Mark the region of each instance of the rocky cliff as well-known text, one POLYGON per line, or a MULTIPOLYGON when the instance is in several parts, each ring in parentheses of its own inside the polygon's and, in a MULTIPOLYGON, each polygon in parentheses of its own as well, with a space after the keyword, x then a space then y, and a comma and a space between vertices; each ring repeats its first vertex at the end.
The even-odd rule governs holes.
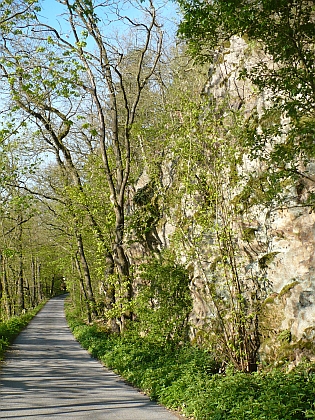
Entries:
MULTIPOLYGON (((252 221, 251 227, 254 234, 248 244, 251 249, 255 249, 256 258, 252 263, 252 267, 258 271, 268 280, 269 290, 262 309, 261 320, 263 338, 260 350, 262 358, 275 357, 276 350, 272 347, 286 347, 286 351, 279 355, 285 357, 293 350, 289 357, 299 359, 302 353, 314 358, 309 350, 313 348, 315 325, 315 278, 314 274, 315 262, 315 214, 310 206, 305 205, 308 194, 314 191, 315 183, 315 164, 309 164, 307 170, 309 178, 302 178, 295 184, 289 186, 283 196, 283 202, 266 207, 258 206, 253 206, 250 210, 252 221), (283 331, 287 332, 286 336, 283 331)), ((211 68, 209 82, 206 87, 207 93, 217 99, 228 95, 235 107, 243 107, 246 118, 256 111, 261 117, 272 99, 267 93, 257 95, 248 80, 239 77, 244 67, 249 68, 259 60, 264 59, 267 63, 270 59, 246 43, 243 39, 234 37, 226 48, 218 54, 217 63, 211 68)), ((259 167, 259 161, 253 162, 244 157, 242 171, 249 172, 259 167)), ((283 117, 283 124, 284 130, 289 121, 283 117)))
MULTIPOLYGON (((245 153, 239 161, 237 169, 240 182, 232 186, 226 183, 221 195, 225 208, 238 198, 237 211, 230 212, 228 222, 224 219, 222 210, 217 210, 217 223, 221 232, 233 232, 231 239, 234 249, 228 256, 219 253, 221 244, 227 245, 226 239, 216 239, 213 227, 208 229, 198 225, 200 209, 200 198, 197 193, 181 195, 181 200, 156 223, 154 234, 156 248, 172 246, 174 235, 185 218, 187 240, 177 247, 179 260, 185 265, 191 276, 191 290, 194 300, 194 308, 191 317, 191 329, 192 339, 201 342, 215 340, 217 324, 213 320, 218 314, 227 320, 235 315, 232 308, 239 305, 237 294, 234 289, 241 285, 247 313, 246 326, 250 331, 249 340, 259 347, 259 361, 270 363, 297 362, 304 356, 315 361, 315 215, 308 201, 308 196, 315 190, 315 164, 308 164, 307 170, 308 176, 286 184, 278 200, 270 200, 268 204, 253 200, 244 191, 249 188, 248 179, 258 180, 257 174, 261 174, 268 170, 260 160, 251 158, 245 153), (234 302, 226 303, 233 296, 234 302)), ((258 93, 248 79, 241 77, 244 69, 251 69, 259 59, 271 66, 270 58, 262 53, 257 46, 249 45, 244 39, 233 37, 223 50, 219 51, 209 72, 209 79, 203 91, 210 103, 227 103, 229 107, 242 115, 243 119, 248 120, 254 114, 261 118, 273 100, 269 92, 258 93)), ((171 157, 168 163, 164 163, 160 184, 161 189, 169 189, 174 180, 174 168, 171 157)), ((136 191, 142 191, 150 182, 150 176, 144 173, 136 186, 136 191)), ((284 137, 290 121, 283 116, 282 121, 284 137)), ((235 333, 232 327, 227 333, 229 342, 235 333)), ((138 251, 133 247, 131 258, 135 260, 138 251)))

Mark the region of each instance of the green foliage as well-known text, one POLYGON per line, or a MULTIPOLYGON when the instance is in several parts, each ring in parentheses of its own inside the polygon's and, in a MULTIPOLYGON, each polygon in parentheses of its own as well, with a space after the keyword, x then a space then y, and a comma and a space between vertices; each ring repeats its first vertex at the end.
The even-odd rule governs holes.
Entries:
POLYGON ((188 334, 188 320, 192 307, 192 300, 189 288, 189 279, 188 274, 184 268, 170 258, 158 260, 153 259, 140 267, 140 273, 141 281, 134 305, 134 310, 137 318, 134 327, 141 335, 146 336, 149 341, 158 342, 169 342, 176 343, 182 340, 186 342, 188 334))
POLYGON ((266 254, 258 260, 259 267, 262 269, 266 269, 268 266, 275 258, 278 253, 279 252, 271 252, 266 254))
POLYGON ((283 343, 289 343, 291 341, 292 337, 291 331, 289 330, 284 330, 278 335, 278 339, 283 343))
POLYGON ((17 23, 21 22, 24 24, 29 20, 34 18, 36 12, 40 11, 37 0, 4 0, 0 2, 0 28, 5 34, 11 31, 15 34, 19 33, 20 29, 14 29, 14 27, 17 23))
POLYGON ((19 316, 15 316, 6 321, 0 321, 0 360, 3 360, 5 352, 13 341, 17 336, 28 324, 35 315, 41 310, 45 303, 45 301, 33 309, 24 314, 19 316))
POLYGON ((288 284, 282 288, 278 296, 278 298, 279 298, 285 295, 286 294, 298 284, 299 284, 299 281, 295 280, 294 281, 288 284))
POLYGON ((89 350, 93 356, 99 358, 105 365, 114 370, 135 386, 141 389, 151 397, 170 408, 179 410, 188 417, 192 417, 197 420, 213 419, 220 420, 300 420, 314 418, 315 378, 313 365, 303 364, 288 373, 278 370, 265 373, 243 374, 228 368, 225 374, 218 374, 218 366, 214 358, 208 352, 187 344, 174 347, 164 343, 153 343, 145 337, 141 338, 129 333, 120 336, 112 335, 95 325, 89 326, 84 324, 76 317, 72 315, 70 310, 67 317, 75 336, 85 348, 89 350))
POLYGON ((257 87, 259 92, 265 92, 272 103, 266 106, 263 117, 252 116, 256 123, 249 119, 246 144, 250 149, 252 157, 257 157, 264 162, 265 179, 261 188, 265 193, 264 201, 270 201, 274 196, 279 200, 283 199, 281 192, 286 186, 284 180, 295 180, 301 177, 307 178, 308 174, 303 167, 314 158, 314 107, 315 89, 314 80, 315 72, 313 63, 315 58, 314 2, 306 0, 254 1, 232 1, 216 0, 209 2, 200 2, 179 0, 183 13, 183 18, 178 32, 187 40, 191 53, 199 60, 215 63, 217 53, 224 50, 226 42, 234 35, 243 36, 257 53, 254 65, 247 69, 246 62, 241 76, 247 78, 257 87), (260 59, 258 57, 261 51, 267 54, 260 59))

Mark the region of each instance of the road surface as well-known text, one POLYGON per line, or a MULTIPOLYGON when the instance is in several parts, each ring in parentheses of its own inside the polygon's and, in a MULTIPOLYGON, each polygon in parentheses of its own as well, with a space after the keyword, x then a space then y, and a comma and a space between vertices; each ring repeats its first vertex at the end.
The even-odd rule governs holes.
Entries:
POLYGON ((0 419, 37 419, 49 419, 134 420, 176 420, 178 416, 156 404, 133 388, 124 383, 117 375, 103 367, 99 362, 91 357, 76 341, 67 325, 64 314, 64 297, 62 296, 50 300, 31 322, 27 328, 19 335, 0 368, 0 419))

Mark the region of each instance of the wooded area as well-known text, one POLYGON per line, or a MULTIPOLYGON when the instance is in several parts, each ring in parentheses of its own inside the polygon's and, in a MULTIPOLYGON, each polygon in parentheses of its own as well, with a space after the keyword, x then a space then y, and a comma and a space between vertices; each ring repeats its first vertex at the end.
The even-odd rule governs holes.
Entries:
POLYGON ((178 1, 179 27, 169 21, 167 1, 100 2, 88 0, 60 1, 62 12, 54 26, 41 12, 41 3, 33 0, 5 0, 0 2, 0 75, 1 79, 0 180, 0 321, 24 313, 46 298, 67 290, 79 316, 89 323, 96 321, 105 325, 107 330, 119 334, 129 329, 151 341, 181 344, 191 342, 215 354, 220 367, 228 363, 245 372, 257 370, 259 346, 267 336, 265 300, 273 293, 265 270, 275 253, 266 246, 263 251, 254 249, 253 241, 258 240, 254 213, 295 206, 310 212, 314 210, 315 106, 315 60, 314 2, 306 0, 220 1, 204 2, 178 1), (244 40, 250 64, 239 69, 237 78, 255 103, 264 96, 264 108, 249 106, 245 93, 238 89, 233 92, 225 85, 209 88, 209 82, 235 37, 244 40))

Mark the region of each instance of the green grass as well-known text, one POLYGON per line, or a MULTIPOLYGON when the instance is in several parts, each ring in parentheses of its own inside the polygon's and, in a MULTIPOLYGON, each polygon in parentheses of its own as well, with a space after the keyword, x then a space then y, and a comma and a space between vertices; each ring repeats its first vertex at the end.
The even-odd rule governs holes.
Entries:
POLYGON ((178 410, 186 416, 198 420, 290 420, 315 419, 315 373, 315 367, 309 364, 302 364, 294 370, 288 373, 279 370, 249 374, 231 371, 221 374, 216 373, 218 369, 213 358, 206 352, 190 345, 176 347, 149 342, 145 339, 129 334, 122 336, 114 336, 94 325, 88 326, 68 315, 68 322, 75 336, 81 344, 85 348, 93 355, 128 381, 145 392, 153 399, 172 409, 178 410))
POLYGON ((35 308, 22 315, 18 316, 14 316, 6 321, 0 322, 0 361, 4 360, 4 356, 5 352, 9 347, 17 336, 28 324, 31 320, 42 308, 45 304, 45 302, 39 305, 35 308))

